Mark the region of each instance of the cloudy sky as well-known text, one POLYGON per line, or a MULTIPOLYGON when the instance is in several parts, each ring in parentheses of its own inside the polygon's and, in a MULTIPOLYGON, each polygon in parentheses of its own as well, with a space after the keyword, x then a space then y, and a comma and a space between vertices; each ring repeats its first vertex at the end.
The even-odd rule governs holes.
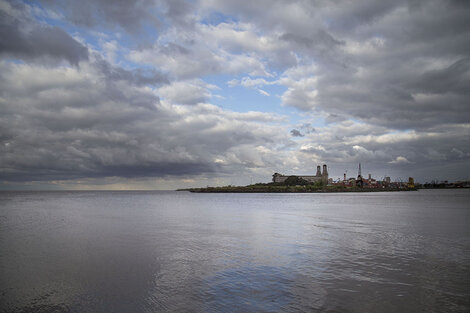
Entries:
POLYGON ((418 181, 470 179, 470 1, 420 0, 401 1, 241 0, 152 0, 10 1, 0 0, 0 189, 170 189, 194 186, 244 184, 270 181, 274 172, 289 174, 315 174, 317 164, 328 163, 331 177, 356 176, 358 163, 362 162, 363 174, 371 173, 374 178, 406 179, 413 175, 418 181))

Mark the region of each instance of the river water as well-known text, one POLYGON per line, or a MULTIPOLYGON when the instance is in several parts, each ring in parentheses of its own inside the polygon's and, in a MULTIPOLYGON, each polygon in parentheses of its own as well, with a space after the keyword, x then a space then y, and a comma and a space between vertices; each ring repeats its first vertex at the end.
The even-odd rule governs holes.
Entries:
POLYGON ((181 192, 0 192, 0 312, 435 312, 470 312, 470 190, 422 190, 415 192, 312 194, 196 194, 181 192))

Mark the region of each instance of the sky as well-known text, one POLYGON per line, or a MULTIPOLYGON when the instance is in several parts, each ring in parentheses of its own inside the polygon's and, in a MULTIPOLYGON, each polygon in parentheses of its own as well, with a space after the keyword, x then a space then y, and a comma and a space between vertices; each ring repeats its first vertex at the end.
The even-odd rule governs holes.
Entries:
POLYGON ((245 0, 152 0, 10 1, 0 0, 0 189, 170 189, 205 186, 240 185, 271 181, 273 173, 315 175, 317 165, 327 164, 332 179, 357 176, 358 163, 362 163, 362 172, 378 179, 407 180, 411 175, 417 182, 470 180, 470 1, 423 0, 397 1, 245 0))

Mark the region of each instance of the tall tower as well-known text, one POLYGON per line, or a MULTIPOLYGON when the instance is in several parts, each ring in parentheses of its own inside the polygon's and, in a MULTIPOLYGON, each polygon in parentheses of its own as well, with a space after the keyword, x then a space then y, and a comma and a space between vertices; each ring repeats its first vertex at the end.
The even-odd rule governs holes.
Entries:
POLYGON ((322 184, 325 185, 329 184, 328 183, 328 173, 327 166, 325 163, 323 166, 322 180, 322 184))
POLYGON ((359 162, 358 176, 356 182, 356 186, 362 188, 364 184, 361 173, 361 165, 359 162))
POLYGON ((319 177, 323 176, 322 175, 321 172, 321 168, 319 164, 317 167, 317 169, 316 176, 319 177))

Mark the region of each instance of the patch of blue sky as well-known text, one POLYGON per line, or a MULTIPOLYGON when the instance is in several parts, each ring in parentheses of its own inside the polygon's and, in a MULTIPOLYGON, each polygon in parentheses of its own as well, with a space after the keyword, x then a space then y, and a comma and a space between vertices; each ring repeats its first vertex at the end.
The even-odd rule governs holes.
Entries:
POLYGON ((48 24, 53 21, 59 20, 63 16, 61 12, 53 12, 46 9, 39 3, 35 1, 26 1, 23 3, 31 8, 30 12, 34 18, 38 21, 44 22, 48 24))
POLYGON ((31 13, 35 20, 40 23, 45 24, 49 26, 56 26, 66 30, 69 34, 71 29, 74 32, 76 32, 78 28, 74 27, 63 18, 63 12, 59 11, 55 12, 58 16, 54 17, 43 8, 40 4, 34 3, 35 4, 29 3, 31 9, 31 13))
POLYGON ((21 59, 17 59, 12 57, 7 57, 9 58, 4 58, 2 61, 15 64, 19 65, 20 64, 26 64, 26 62, 25 61, 21 59))
POLYGON ((325 119, 326 118, 320 117, 315 117, 315 116, 314 112, 313 115, 310 119, 309 117, 309 121, 314 128, 323 128, 328 126, 328 124, 325 119))
POLYGON ((221 23, 238 23, 238 19, 232 16, 229 16, 219 12, 211 12, 211 13, 204 17, 199 21, 199 23, 207 25, 217 25, 221 23))
POLYGON ((281 95, 286 91, 286 87, 279 85, 269 85, 252 88, 248 88, 238 85, 231 87, 226 83, 235 77, 228 75, 215 75, 213 76, 205 77, 204 81, 220 88, 212 90, 213 96, 210 102, 224 109, 239 112, 258 111, 268 113, 274 113, 286 117, 289 123, 295 124, 300 122, 301 118, 297 109, 287 106, 281 106, 281 95), (259 90, 260 89, 268 93, 269 95, 262 94, 259 90))
MULTIPOLYGON (((27 2, 32 9, 31 11, 33 16, 37 21, 50 26, 56 26, 61 28, 71 35, 79 34, 86 42, 94 47, 98 47, 101 40, 115 40, 119 41, 120 48, 127 48, 131 49, 139 47, 151 45, 158 39, 160 32, 171 25, 165 21, 165 17, 155 10, 151 13, 158 21, 158 26, 150 21, 142 21, 137 32, 129 32, 116 24, 112 25, 108 25, 105 23, 98 23, 91 28, 85 26, 81 27, 69 22, 64 18, 65 14, 59 7, 52 13, 43 8, 40 3, 31 2, 27 2)), ((98 12, 95 17, 97 21, 105 19, 100 17, 98 12)))
MULTIPOLYGON (((119 38, 120 44, 126 47, 135 49, 134 48, 150 46, 157 40, 161 32, 161 28, 156 27, 153 23, 147 22, 143 22, 139 31, 135 33, 130 33, 124 30, 119 31, 119 38)), ((106 32, 109 34, 111 32, 106 32)))

